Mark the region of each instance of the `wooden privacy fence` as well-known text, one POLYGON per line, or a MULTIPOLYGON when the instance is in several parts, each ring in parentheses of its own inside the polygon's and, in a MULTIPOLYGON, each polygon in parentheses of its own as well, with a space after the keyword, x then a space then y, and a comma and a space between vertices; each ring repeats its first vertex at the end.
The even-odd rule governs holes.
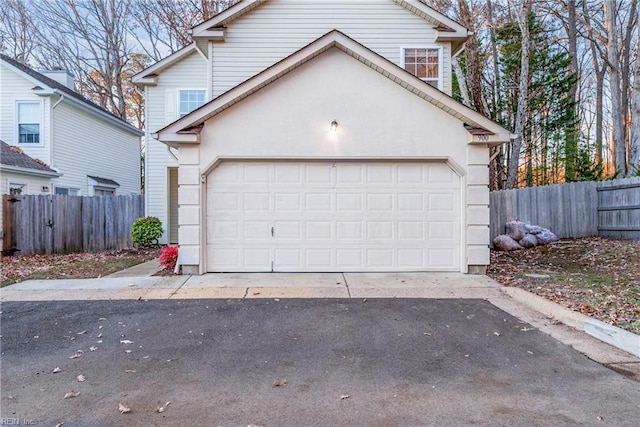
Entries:
POLYGON ((610 181, 569 183, 564 184, 499 191, 490 193, 490 230, 492 239, 496 236, 505 232, 505 223, 515 219, 548 228, 562 238, 601 236, 606 237, 640 239, 640 177, 610 181))
POLYGON ((131 239, 131 226, 137 218, 144 216, 144 195, 86 197, 57 195, 3 195, 3 253, 32 254, 44 254, 86 252, 92 252, 121 249, 134 246, 131 239))

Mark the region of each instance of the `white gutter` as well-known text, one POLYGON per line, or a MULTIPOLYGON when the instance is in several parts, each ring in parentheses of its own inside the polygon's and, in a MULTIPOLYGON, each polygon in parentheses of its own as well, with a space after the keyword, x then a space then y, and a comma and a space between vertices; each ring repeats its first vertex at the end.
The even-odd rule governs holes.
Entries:
POLYGON ((21 167, 2 164, 0 164, 0 170, 34 176, 38 176, 49 177, 54 178, 63 176, 63 174, 53 171, 47 171, 21 167))

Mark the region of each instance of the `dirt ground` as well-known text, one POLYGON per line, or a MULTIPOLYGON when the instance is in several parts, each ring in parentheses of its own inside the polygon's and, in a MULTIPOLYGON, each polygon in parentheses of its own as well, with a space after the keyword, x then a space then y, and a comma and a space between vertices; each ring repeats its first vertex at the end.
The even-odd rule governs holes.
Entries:
POLYGON ((153 259, 158 257, 160 249, 133 248, 124 250, 96 253, 87 253, 56 255, 44 255, 12 256, 0 258, 0 283, 2 287, 15 283, 27 280, 77 278, 92 278, 103 277, 107 275, 153 259))
MULTIPOLYGON (((513 252, 492 251, 488 275, 503 285, 522 288, 579 312, 640 334, 640 241, 620 240, 596 238, 562 240, 551 245, 513 252)), ((91 254, 43 255, 5 257, 0 260, 0 284, 4 286, 31 279, 90 278, 101 277, 159 256, 159 249, 128 249, 119 251, 91 254)), ((173 274, 173 272, 160 272, 158 274, 173 274)))
POLYGON ((594 318, 640 334, 640 241, 607 239, 601 238, 583 238, 581 239, 567 239, 545 246, 511 252, 491 251, 491 265, 486 273, 503 285, 521 288, 594 318))

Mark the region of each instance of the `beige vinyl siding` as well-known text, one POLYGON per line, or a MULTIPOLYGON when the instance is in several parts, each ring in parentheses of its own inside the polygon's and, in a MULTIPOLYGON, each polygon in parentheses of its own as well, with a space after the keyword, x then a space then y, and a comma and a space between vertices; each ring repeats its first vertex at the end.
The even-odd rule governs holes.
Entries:
POLYGON ((53 156, 55 164, 62 176, 55 181, 57 186, 81 189, 79 194, 84 196, 93 194, 88 185, 87 175, 97 176, 114 180, 120 185, 115 194, 123 194, 140 193, 140 137, 134 135, 64 101, 55 107, 53 114, 54 123, 53 136, 55 142, 53 156))
MULTIPOLYGON (((147 215, 158 217, 167 231, 163 237, 162 243, 168 243, 168 231, 170 227, 168 215, 170 202, 168 196, 169 175, 168 168, 179 166, 177 160, 166 145, 153 138, 151 135, 177 119, 177 90, 182 89, 207 89, 207 62, 199 53, 194 52, 173 65, 162 71, 158 78, 158 86, 146 86, 147 98, 146 107, 148 135, 147 140, 146 157, 147 171, 145 191, 147 215)), ((210 93, 206 94, 210 97, 210 93)))
MULTIPOLYGON (((435 44, 435 31, 432 25, 390 0, 376 0, 364 1, 354 0, 301 2, 297 0, 274 0, 261 6, 230 24, 226 34, 226 41, 214 43, 212 51, 213 97, 217 96, 298 50, 331 30, 337 29, 373 51, 400 66, 401 62, 401 47, 406 46, 431 46, 435 44)), ((451 93, 450 70, 450 43, 443 43, 443 87, 445 92, 451 93)))
POLYGON ((34 82, 30 81, 3 64, 0 68, 0 139, 11 145, 19 145, 27 155, 41 160, 48 164, 51 164, 49 139, 50 131, 50 115, 49 117, 50 105, 49 98, 35 95, 32 90, 36 85, 34 82), (40 144, 18 144, 17 137, 17 101, 39 102, 41 106, 40 144))

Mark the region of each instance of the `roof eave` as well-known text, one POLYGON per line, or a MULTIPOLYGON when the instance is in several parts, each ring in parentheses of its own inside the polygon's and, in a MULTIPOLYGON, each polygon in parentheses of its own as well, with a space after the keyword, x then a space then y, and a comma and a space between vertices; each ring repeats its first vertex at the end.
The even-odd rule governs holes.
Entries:
POLYGON ((56 178, 62 176, 62 174, 51 170, 49 171, 15 166, 3 164, 0 164, 0 170, 27 175, 34 176, 52 178, 56 178))

